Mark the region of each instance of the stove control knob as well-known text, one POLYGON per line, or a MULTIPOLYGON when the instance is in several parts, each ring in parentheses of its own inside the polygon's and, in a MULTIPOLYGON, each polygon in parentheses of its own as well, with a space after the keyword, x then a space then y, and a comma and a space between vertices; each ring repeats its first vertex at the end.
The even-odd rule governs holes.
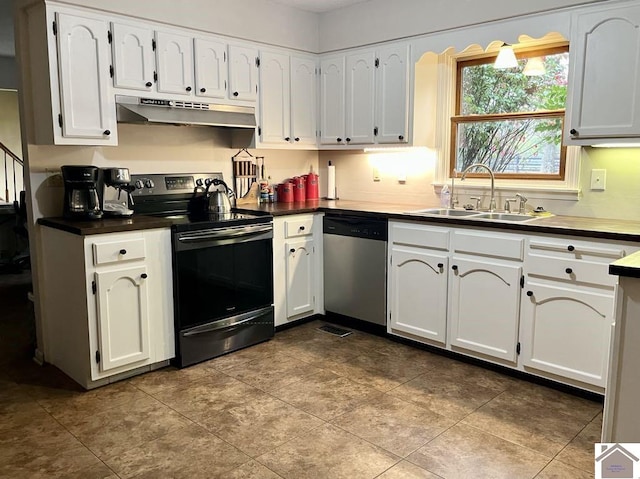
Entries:
POLYGON ((137 189, 141 189, 145 186, 144 185, 142 181, 142 180, 136 180, 134 184, 135 188, 137 189))
POLYGON ((199 179, 196 179, 196 186, 201 187, 202 187, 203 183, 203 180, 201 178, 197 178, 199 179))
POLYGON ((147 188, 154 188, 154 183, 151 179, 147 179, 146 181, 145 179, 144 186, 147 188))
POLYGON ((213 182, 213 179, 211 178, 206 178, 205 181, 205 185, 208 186, 213 182))

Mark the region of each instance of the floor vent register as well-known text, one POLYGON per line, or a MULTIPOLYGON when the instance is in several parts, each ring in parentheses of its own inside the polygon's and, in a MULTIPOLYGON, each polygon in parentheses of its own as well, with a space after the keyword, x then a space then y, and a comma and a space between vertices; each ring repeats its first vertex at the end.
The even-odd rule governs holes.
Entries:
POLYGON ((319 327, 316 329, 341 337, 345 337, 351 334, 353 332, 345 329, 330 325, 325 325, 323 326, 319 327))

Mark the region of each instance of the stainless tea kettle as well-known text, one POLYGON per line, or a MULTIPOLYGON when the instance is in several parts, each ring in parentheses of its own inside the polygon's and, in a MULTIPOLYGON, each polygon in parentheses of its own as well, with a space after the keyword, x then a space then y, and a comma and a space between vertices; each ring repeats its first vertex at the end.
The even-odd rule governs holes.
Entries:
POLYGON ((215 213, 217 214, 230 212, 232 207, 230 197, 234 194, 232 192, 224 181, 216 178, 212 179, 208 179, 204 182, 207 186, 206 193, 208 204, 208 209, 210 213, 215 213), (217 190, 209 192, 211 185, 216 186, 222 185, 225 190, 217 190))

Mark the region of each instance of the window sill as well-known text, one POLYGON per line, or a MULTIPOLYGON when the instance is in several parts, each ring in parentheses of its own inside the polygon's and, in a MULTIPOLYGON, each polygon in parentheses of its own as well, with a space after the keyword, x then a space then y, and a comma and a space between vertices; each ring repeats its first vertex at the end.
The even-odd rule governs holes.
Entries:
MULTIPOLYGON (((529 199, 542 200, 554 200, 577 201, 581 198, 582 193, 580 188, 571 188, 564 185, 551 185, 547 184, 529 185, 514 182, 509 184, 500 184, 496 183, 495 187, 496 197, 501 198, 512 197, 517 193, 525 194, 529 199)), ((487 195, 490 193, 490 187, 489 178, 479 180, 471 179, 467 179, 461 184, 459 179, 455 181, 453 195, 464 195, 472 196, 477 195, 479 191, 487 195)), ((438 196, 442 188, 446 183, 451 188, 451 180, 445 183, 441 182, 436 182, 432 183, 435 192, 438 196)))

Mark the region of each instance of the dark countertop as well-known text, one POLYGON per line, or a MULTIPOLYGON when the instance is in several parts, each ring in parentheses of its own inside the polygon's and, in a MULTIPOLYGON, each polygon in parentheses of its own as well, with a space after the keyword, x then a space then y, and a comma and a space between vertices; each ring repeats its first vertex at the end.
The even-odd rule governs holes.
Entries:
POLYGON ((609 265, 609 274, 624 277, 640 278, 640 251, 617 260, 609 265))
POLYGON ((130 231, 158 228, 170 227, 172 223, 170 219, 140 215, 127 218, 109 218, 98 220, 74 220, 61 217, 45 218, 38 219, 38 225, 50 227, 78 235, 88 235, 130 231))
MULTIPOLYGON (((504 230, 587 237, 636 242, 640 242, 640 222, 635 221, 565 216, 541 217, 531 221, 520 223, 460 217, 444 217, 415 215, 406 212, 430 208, 437 208, 439 205, 411 205, 342 200, 314 200, 307 202, 241 205, 235 210, 240 212, 270 214, 276 217, 295 214, 321 212, 342 215, 355 214, 365 216, 383 217, 396 220, 408 220, 433 224, 479 227, 504 230)), ((167 227, 171 226, 171 220, 141 215, 123 219, 113 218, 94 221, 81 221, 62 218, 40 218, 38 224, 59 229, 80 235, 86 235, 167 227)))
POLYGON ((459 217, 426 216, 410 214, 406 212, 430 208, 438 208, 440 205, 419 205, 393 204, 344 200, 315 200, 304 203, 283 203, 252 205, 243 205, 237 209, 247 212, 262 212, 278 216, 305 213, 321 212, 339 214, 352 214, 380 216, 396 220, 408 220, 449 225, 483 227, 504 230, 568 235, 625 241, 640 242, 640 222, 635 221, 567 216, 556 216, 540 217, 534 220, 521 223, 459 217))

